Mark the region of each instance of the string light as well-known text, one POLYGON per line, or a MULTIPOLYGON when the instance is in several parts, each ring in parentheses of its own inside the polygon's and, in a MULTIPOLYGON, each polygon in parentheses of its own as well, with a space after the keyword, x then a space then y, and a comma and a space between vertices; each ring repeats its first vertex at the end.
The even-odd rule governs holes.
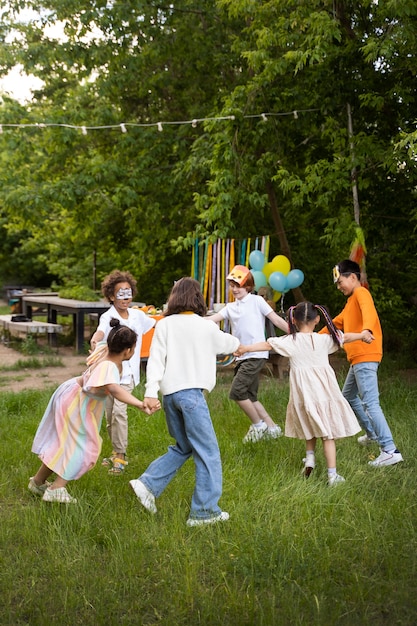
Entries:
MULTIPOLYGON (((7 128, 40 128, 44 129, 49 128, 58 127, 76 130, 81 130, 83 135, 87 135, 88 131, 92 130, 119 129, 122 133, 126 133, 128 126, 134 128, 157 127, 159 132, 163 132, 163 126, 174 125, 182 125, 189 124, 195 129, 199 123, 210 122, 233 121, 236 119, 235 115, 224 116, 200 118, 195 118, 191 120, 175 121, 170 121, 143 123, 125 122, 111 125, 89 126, 84 125, 80 126, 64 123, 28 123, 24 124, 16 123, 4 123, 0 124, 0 135, 7 128)), ((286 111, 287 112, 272 112, 247 115, 243 115, 241 119, 250 119, 259 118, 264 122, 268 121, 268 118, 282 116, 293 116, 294 119, 298 119, 300 113, 305 113, 318 111, 321 109, 315 108, 310 109, 286 111)))

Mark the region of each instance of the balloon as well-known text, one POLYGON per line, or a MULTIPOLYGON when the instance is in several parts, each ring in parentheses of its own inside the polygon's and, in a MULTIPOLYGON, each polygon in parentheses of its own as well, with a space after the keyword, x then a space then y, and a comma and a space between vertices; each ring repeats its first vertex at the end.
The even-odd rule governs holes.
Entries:
POLYGON ((251 269, 253 269, 257 271, 262 271, 263 268, 265 264, 265 258, 263 253, 259 250, 254 250, 250 253, 249 258, 249 262, 251 269))
POLYGON ((266 277, 268 279, 274 270, 272 263, 273 262, 268 262, 263 266, 262 271, 266 277))
POLYGON ((283 273, 276 271, 270 275, 269 279, 269 283, 272 288, 276 291, 279 291, 284 292, 287 287, 287 285, 286 278, 283 273))
POLYGON ((294 269, 289 272, 289 273, 286 278, 288 287, 292 289, 296 288, 300 286, 304 280, 304 275, 302 271, 298 269, 294 269))
POLYGON ((275 272, 280 272, 285 276, 287 275, 291 268, 291 264, 288 258, 283 255, 277 255, 271 261, 274 273, 275 272))
POLYGON ((255 290, 258 291, 260 287, 267 286, 267 280, 265 276, 261 271, 257 270, 251 270, 252 275, 254 279, 255 285, 255 290))
POLYGON ((281 298, 282 294, 283 293, 274 290, 273 293, 273 301, 276 302, 281 298))

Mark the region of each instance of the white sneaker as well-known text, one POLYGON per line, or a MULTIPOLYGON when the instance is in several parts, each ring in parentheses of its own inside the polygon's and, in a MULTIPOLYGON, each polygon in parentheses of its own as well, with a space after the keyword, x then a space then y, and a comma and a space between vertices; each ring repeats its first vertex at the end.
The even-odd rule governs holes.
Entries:
POLYGON ((303 458, 303 462, 304 466, 302 472, 305 478, 308 478, 311 474, 315 467, 315 455, 307 455, 307 457, 303 458))
POLYGON ((42 500, 48 502, 66 503, 71 503, 73 504, 77 503, 77 499, 70 495, 65 487, 58 488, 52 489, 48 487, 45 491, 42 500))
POLYGON ((254 443, 259 441, 267 433, 268 429, 267 425, 263 421, 261 427, 256 427, 253 423, 250 427, 247 433, 243 439, 243 443, 253 442, 254 443))
POLYGON ((225 521, 229 520, 229 514, 223 510, 222 512, 214 516, 207 518, 189 518, 185 524, 189 527, 199 526, 201 525, 212 524, 221 521, 225 521))
POLYGON ((340 475, 336 473, 335 474, 329 475, 328 478, 328 486, 332 486, 345 482, 345 478, 340 475))
POLYGON ((365 446, 370 445, 374 443, 377 443, 377 440, 371 438, 366 434, 359 437, 358 436, 357 442, 361 445, 365 446))
POLYGON ((267 430, 267 434, 268 438, 275 439, 279 438, 283 433, 282 434, 282 429, 277 425, 271 428, 269 426, 267 430))
POLYGON ((34 477, 30 477, 28 487, 29 491, 38 496, 43 496, 45 492, 45 490, 49 487, 51 483, 47 481, 46 480, 43 484, 39 485, 35 482, 34 477))
POLYGON ((155 514, 157 513, 157 509, 155 503, 155 497, 149 489, 145 485, 140 479, 135 479, 128 481, 134 491, 137 497, 141 503, 150 513, 155 514))
POLYGON ((388 466, 396 464, 403 461, 403 458, 400 452, 397 450, 391 453, 381 450, 380 454, 375 460, 367 462, 369 465, 375 467, 388 466))

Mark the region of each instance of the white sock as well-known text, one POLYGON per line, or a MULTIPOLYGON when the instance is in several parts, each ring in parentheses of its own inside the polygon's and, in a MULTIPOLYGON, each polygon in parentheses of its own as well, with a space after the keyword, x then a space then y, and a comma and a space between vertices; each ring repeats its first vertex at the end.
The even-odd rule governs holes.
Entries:
POLYGON ((258 423, 254 424, 255 428, 259 428, 263 426, 264 424, 263 420, 262 420, 258 423))
POLYGON ((336 468, 328 468, 328 475, 330 476, 334 474, 336 474, 336 468))

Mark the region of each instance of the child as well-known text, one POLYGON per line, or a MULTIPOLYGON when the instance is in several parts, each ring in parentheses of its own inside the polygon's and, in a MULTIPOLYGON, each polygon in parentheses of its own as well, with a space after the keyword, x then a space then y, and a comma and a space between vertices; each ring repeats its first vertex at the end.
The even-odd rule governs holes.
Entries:
POLYGON ((333 270, 334 281, 337 287, 348 299, 344 308, 340 314, 333 319, 334 325, 345 332, 360 332, 367 328, 376 339, 370 346, 359 342, 345 348, 350 367, 342 391, 344 396, 350 404, 360 424, 365 431, 365 435, 358 438, 359 444, 366 445, 376 442, 380 445, 380 454, 375 460, 369 461, 370 466, 379 467, 392 465, 403 461, 403 457, 395 445, 392 434, 380 405, 377 374, 379 364, 382 358, 382 332, 379 318, 370 291, 360 284, 360 266, 355 262, 348 259, 340 262, 333 270))
MULTIPOLYGON (((101 317, 96 331, 92 337, 90 343, 93 351, 98 342, 106 340, 110 331, 110 320, 116 318, 124 325, 135 331, 138 337, 135 350, 131 358, 123 363, 123 368, 120 385, 127 391, 131 393, 139 383, 140 373, 140 355, 143 335, 155 325, 155 321, 140 310, 129 308, 133 297, 136 293, 136 281, 130 273, 115 270, 104 279, 101 286, 103 295, 112 305, 101 317)), ((109 395, 106 404, 106 415, 107 429, 112 445, 112 453, 110 457, 103 459, 102 465, 110 467, 109 473, 115 475, 122 474, 127 464, 126 456, 128 440, 128 417, 126 404, 109 395)))
POLYGON ((152 462, 139 479, 129 482, 142 505, 150 512, 157 513, 155 498, 159 496, 190 456, 194 459, 196 480, 187 526, 194 526, 229 520, 229 514, 221 510, 218 504, 222 491, 222 468, 219 447, 204 393, 213 389, 216 381, 216 354, 231 353, 238 349, 239 343, 237 338, 220 330, 217 325, 204 319, 207 309, 198 281, 187 276, 174 283, 163 318, 157 323, 147 366, 144 406, 152 410, 158 405, 158 390, 162 393, 168 431, 175 440, 175 444, 169 446, 166 453, 152 462))
POLYGON ((322 306, 306 302, 302 302, 290 308, 288 313, 291 336, 269 338, 266 342, 248 346, 240 346, 238 353, 244 351, 273 350, 290 359, 290 395, 286 413, 285 436, 306 440, 306 456, 304 460, 304 474, 307 478, 315 467, 315 450, 317 437, 321 437, 328 470, 328 481, 329 487, 345 481, 337 472, 335 439, 351 436, 361 430, 353 412, 341 392, 334 371, 329 362, 328 355, 338 350, 341 343, 360 340, 368 342, 373 340, 371 333, 365 329, 362 333, 352 333, 344 335, 335 329, 328 314, 322 306), (314 330, 320 319, 321 312, 330 335, 318 334, 314 330))
POLYGON ((134 351, 137 337, 135 332, 123 326, 116 319, 111 321, 112 329, 109 334, 107 344, 103 343, 87 359, 88 370, 80 377, 71 379, 60 385, 51 398, 36 434, 31 451, 39 455, 42 464, 35 476, 31 477, 28 487, 31 492, 42 497, 46 502, 77 503, 76 499, 69 494, 66 488, 68 481, 78 479, 94 466, 100 453, 102 441, 99 433, 107 396, 111 394, 122 402, 127 403, 149 414, 158 409, 158 402, 154 402, 152 410, 144 408, 144 404, 120 386, 120 376, 123 361, 131 358, 134 351), (50 484, 47 480, 52 473, 57 474, 54 482, 50 484))
MULTIPOLYGON (((248 268, 237 264, 227 277, 235 301, 226 305, 220 312, 208 317, 212 321, 219 322, 226 319, 230 321, 232 334, 237 337, 242 344, 248 345, 265 340, 265 323, 267 319, 286 333, 288 332, 288 325, 272 308, 263 297, 251 293, 254 288, 254 280, 252 274, 248 268)), ((267 436, 275 439, 282 434, 281 428, 277 426, 264 407, 258 399, 259 377, 268 357, 268 353, 265 349, 253 354, 242 354, 237 360, 234 377, 229 396, 244 412, 251 421, 251 425, 242 443, 257 442, 262 438, 267 436)))

